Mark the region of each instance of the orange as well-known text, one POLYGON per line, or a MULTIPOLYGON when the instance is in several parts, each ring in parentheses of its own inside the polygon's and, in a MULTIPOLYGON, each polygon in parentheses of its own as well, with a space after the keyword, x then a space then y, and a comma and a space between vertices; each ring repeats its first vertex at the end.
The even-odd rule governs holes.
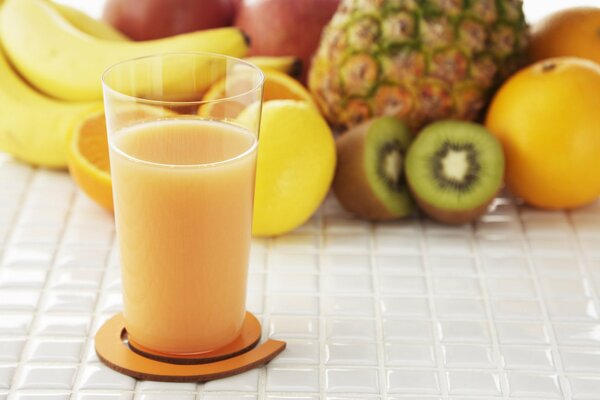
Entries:
MULTIPOLYGON (((284 99, 305 101, 313 105, 315 105, 310 94, 301 83, 288 75, 282 72, 274 70, 264 70, 265 79, 263 97, 264 101, 284 99)), ((249 96, 242 96, 227 102, 211 103, 200 106, 199 111, 199 115, 207 117, 210 116, 218 118, 229 117, 235 117, 254 99, 249 96)), ((203 98, 204 101, 208 101, 226 97, 227 92, 240 93, 251 90, 251 86, 252 82, 240 75, 241 76, 230 78, 224 78, 215 83, 208 91, 203 98)))
POLYGON ((559 11, 547 17, 532 27, 530 54, 532 62, 551 57, 570 56, 585 58, 600 63, 600 8, 592 7, 579 7, 559 11))
MULTIPOLYGON (((112 183, 110 175, 109 156, 106 122, 104 112, 100 112, 83 117, 76 125, 68 140, 67 159, 69 171, 76 184, 93 200, 104 208, 112 212, 113 208, 112 183)), ((121 126, 167 116, 174 116, 173 112, 164 108, 138 104, 129 104, 121 107, 113 117, 115 123, 121 126)))
POLYGON ((109 159, 107 135, 105 117, 103 111, 82 120, 74 130, 69 141, 68 156, 68 164, 70 173, 77 185, 93 200, 109 211, 113 211, 113 202, 109 163, 109 159))
POLYGON ((497 136, 503 145, 506 157, 506 185, 516 194, 532 205, 547 209, 572 208, 591 202, 600 195, 600 65, 587 60, 567 57, 544 60, 518 72, 502 86, 491 103, 486 120, 487 128, 497 136))

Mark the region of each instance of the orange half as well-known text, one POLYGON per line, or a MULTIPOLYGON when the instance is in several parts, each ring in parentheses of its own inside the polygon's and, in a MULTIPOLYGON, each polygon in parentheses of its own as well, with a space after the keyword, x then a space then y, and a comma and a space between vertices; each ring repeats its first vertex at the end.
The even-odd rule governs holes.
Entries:
POLYGON ((107 133, 104 112, 100 112, 84 119, 74 130, 69 140, 68 157, 68 165, 71 176, 79 187, 93 200, 109 211, 113 210, 112 188, 110 172, 107 133))
MULTIPOLYGON (((250 91, 254 82, 241 75, 223 78, 212 85, 203 98, 203 101, 214 101, 220 99, 225 100, 219 102, 204 104, 199 107, 198 114, 203 117, 222 118, 235 118, 245 108, 256 100, 251 94, 231 97, 231 93, 242 93, 250 91), (230 99, 224 98, 233 97, 230 99)), ((287 99, 292 100, 305 101, 314 106, 315 104, 310 94, 304 86, 299 82, 285 73, 275 70, 263 70, 265 78, 263 97, 264 102, 271 100, 283 100, 287 99)))

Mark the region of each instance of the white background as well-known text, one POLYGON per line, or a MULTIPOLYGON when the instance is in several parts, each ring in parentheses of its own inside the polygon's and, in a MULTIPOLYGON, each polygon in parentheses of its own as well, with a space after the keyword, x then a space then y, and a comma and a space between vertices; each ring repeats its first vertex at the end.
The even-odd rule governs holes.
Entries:
MULTIPOLYGON (((546 15, 554 11, 565 8, 582 5, 595 6, 600 7, 600 0, 525 0, 525 12, 529 22, 534 22, 546 15)), ((58 2, 71 5, 81 9, 96 17, 101 16, 103 6, 106 0, 58 0, 58 2)), ((211 0, 197 0, 200 1, 213 1, 211 0)), ((290 1, 302 1, 300 0, 287 0, 290 1)))

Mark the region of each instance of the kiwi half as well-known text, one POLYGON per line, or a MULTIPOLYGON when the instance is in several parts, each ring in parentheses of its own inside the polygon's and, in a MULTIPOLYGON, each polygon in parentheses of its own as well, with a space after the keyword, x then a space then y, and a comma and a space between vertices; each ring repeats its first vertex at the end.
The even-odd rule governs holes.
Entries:
POLYGON ((470 222, 486 212, 487 207, 496 195, 502 184, 505 163, 502 147, 498 140, 482 126, 474 123, 459 121, 440 121, 427 126, 418 136, 409 149, 406 159, 406 177, 409 187, 421 209, 433 218, 443 223, 456 224, 470 222))
POLYGON ((382 117, 367 121, 351 129, 339 137, 336 142, 338 160, 333 185, 334 191, 341 205, 350 212, 362 218, 373 220, 389 220, 399 218, 410 214, 414 208, 404 177, 404 158, 413 136, 408 128, 403 122, 391 117, 382 117))

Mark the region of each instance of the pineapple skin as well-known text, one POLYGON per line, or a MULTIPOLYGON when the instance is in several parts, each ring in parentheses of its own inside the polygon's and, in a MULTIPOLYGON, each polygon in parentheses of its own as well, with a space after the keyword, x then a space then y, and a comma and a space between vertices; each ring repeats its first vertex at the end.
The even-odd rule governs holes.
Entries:
POLYGON ((473 120, 478 117, 499 84, 524 64, 526 47, 528 43, 528 28, 524 17, 521 0, 343 0, 334 16, 324 31, 309 74, 308 86, 322 112, 334 128, 347 129, 375 116, 394 116, 404 121, 415 131, 432 121, 443 119, 473 120))

